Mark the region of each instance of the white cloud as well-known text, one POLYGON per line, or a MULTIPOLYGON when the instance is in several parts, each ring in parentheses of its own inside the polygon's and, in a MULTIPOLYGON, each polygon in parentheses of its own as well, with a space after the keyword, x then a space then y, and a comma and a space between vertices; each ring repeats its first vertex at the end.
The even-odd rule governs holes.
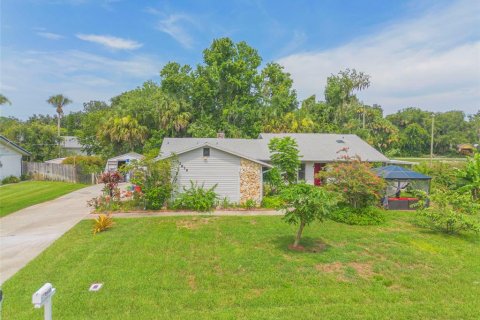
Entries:
POLYGON ((97 43, 107 47, 111 49, 115 49, 132 50, 140 48, 143 44, 137 42, 132 40, 106 35, 82 34, 77 34, 76 37, 82 40, 97 43))
POLYGON ((480 15, 480 6, 468 1, 455 3, 447 7, 437 8, 419 17, 391 24, 376 34, 357 39, 338 47, 320 51, 293 54, 277 60, 291 73, 300 96, 305 97, 314 94, 322 98, 327 76, 346 68, 353 68, 371 75, 372 86, 360 93, 359 97, 368 104, 379 103, 389 113, 408 106, 418 106, 426 109, 443 111, 455 108, 474 114, 480 107, 480 23, 478 19, 480 15))
MULTIPOLYGON (((181 14, 172 14, 164 18, 159 20, 156 28, 161 31, 169 35, 186 48, 192 48, 194 43, 193 39, 186 29, 184 24, 186 22, 190 24, 194 23, 191 17, 187 15, 181 14)), ((156 12, 151 10, 150 10, 150 12, 156 12)))
POLYGON ((25 118, 35 113, 41 113, 46 114, 54 111, 45 101, 51 94, 63 93, 75 102, 66 110, 80 110, 83 103, 92 100, 107 100, 127 90, 131 90, 145 81, 158 77, 158 73, 162 66, 162 62, 155 57, 144 55, 135 55, 122 59, 112 59, 104 56, 76 50, 45 52, 47 51, 15 51, 8 48, 2 47, 2 60, 0 72, 2 76, 0 86, 1 90, 12 102, 12 106, 2 109, 2 116, 13 116, 25 118))
POLYGON ((47 39, 54 40, 59 40, 65 37, 63 36, 55 33, 40 31, 42 32, 37 32, 37 36, 38 35, 47 39))

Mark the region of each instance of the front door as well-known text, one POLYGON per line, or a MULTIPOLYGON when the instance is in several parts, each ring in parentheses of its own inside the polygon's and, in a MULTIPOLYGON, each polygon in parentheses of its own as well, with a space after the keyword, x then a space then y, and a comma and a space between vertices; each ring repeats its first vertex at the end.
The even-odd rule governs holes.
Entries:
POLYGON ((325 163, 314 163, 314 184, 315 186, 319 186, 322 185, 322 180, 319 178, 317 178, 317 173, 319 173, 325 167, 325 163))

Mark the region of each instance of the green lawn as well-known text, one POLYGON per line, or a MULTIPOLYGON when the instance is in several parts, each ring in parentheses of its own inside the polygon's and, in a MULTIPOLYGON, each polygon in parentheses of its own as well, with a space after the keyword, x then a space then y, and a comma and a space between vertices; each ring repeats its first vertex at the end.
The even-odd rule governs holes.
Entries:
POLYGON ((79 189, 85 187, 85 185, 72 183, 48 181, 28 181, 19 183, 0 186, 0 217, 2 217, 16 211, 29 206, 50 200, 79 189))
POLYGON ((119 219, 113 229, 95 236, 91 234, 92 221, 83 221, 2 286, 5 296, 3 308, 5 319, 40 319, 42 312, 31 307, 31 294, 45 282, 52 282, 57 289, 54 299, 54 318, 59 319, 420 319, 477 319, 480 312, 480 239, 476 236, 447 236, 418 229, 410 223, 412 213, 390 212, 386 225, 377 227, 349 226, 332 222, 316 223, 306 228, 304 244, 309 248, 320 242, 327 246, 323 252, 292 252, 286 248, 293 241, 294 228, 284 223, 280 217, 223 217, 191 218, 179 217, 119 219), (89 292, 88 287, 95 282, 102 282, 105 286, 98 292, 89 292))

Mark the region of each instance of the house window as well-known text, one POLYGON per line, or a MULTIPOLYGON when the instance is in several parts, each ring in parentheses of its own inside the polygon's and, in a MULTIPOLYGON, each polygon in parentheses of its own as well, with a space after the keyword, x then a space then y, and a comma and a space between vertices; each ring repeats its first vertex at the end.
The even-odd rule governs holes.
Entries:
POLYGON ((203 156, 205 157, 209 157, 210 155, 210 148, 203 148, 203 156))
POLYGON ((302 180, 304 181, 305 179, 305 163, 301 163, 301 164, 298 171, 298 179, 299 181, 302 180))

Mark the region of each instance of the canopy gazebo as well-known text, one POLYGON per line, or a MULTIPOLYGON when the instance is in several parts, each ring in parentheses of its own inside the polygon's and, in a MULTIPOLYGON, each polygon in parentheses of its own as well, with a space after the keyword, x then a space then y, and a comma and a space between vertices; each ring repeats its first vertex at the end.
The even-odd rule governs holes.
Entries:
POLYGON ((420 190, 424 191, 428 194, 430 190, 431 177, 422 174, 409 169, 394 165, 384 166, 385 167, 374 168, 373 171, 380 177, 386 180, 387 186, 384 199, 383 200, 383 204, 386 208, 391 209, 410 210, 414 209, 411 205, 419 201, 414 197, 401 197, 400 194, 402 190, 408 189, 413 190, 420 190))

